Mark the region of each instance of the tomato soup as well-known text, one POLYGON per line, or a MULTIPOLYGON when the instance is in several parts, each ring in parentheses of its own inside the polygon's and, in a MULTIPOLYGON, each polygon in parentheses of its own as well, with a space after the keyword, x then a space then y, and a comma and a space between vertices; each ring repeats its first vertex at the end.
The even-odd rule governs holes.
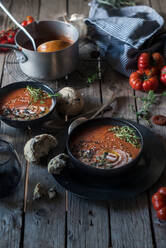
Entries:
POLYGON ((25 88, 22 88, 16 89, 6 94, 0 101, 0 114, 14 120, 32 120, 41 117, 49 112, 53 102, 51 96, 49 96, 47 92, 43 91, 42 89, 38 89, 29 87, 25 88))
POLYGON ((123 166, 128 163, 137 156, 140 151, 141 143, 140 139, 137 135, 133 129, 128 126, 122 126, 103 125, 99 126, 95 126, 79 131, 79 133, 74 134, 70 142, 70 148, 72 153, 76 158, 85 163, 91 166, 102 169, 106 168, 115 168, 123 166))

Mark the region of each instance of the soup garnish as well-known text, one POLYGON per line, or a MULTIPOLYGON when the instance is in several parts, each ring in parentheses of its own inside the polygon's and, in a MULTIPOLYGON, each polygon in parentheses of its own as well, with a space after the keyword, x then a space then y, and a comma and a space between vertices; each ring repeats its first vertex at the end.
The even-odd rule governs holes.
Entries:
POLYGON ((14 120, 32 120, 41 117, 49 112, 51 108, 53 103, 52 96, 55 96, 49 94, 45 91, 40 88, 35 88, 28 86, 26 88, 22 88, 16 89, 4 95, 0 101, 0 114, 14 120))
POLYGON ((123 166, 131 161, 137 156, 140 151, 141 141, 134 130, 128 126, 122 126, 104 125, 96 126, 90 127, 80 131, 74 134, 70 142, 70 146, 72 154, 78 159, 84 163, 94 167, 104 169, 115 168, 123 166))

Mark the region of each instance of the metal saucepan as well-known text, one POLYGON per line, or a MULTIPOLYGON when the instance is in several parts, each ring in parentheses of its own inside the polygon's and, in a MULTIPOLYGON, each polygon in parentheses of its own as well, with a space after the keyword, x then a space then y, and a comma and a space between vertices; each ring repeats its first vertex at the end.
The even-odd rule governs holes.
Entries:
POLYGON ((33 50, 33 47, 27 47, 25 44, 31 43, 28 38, 23 32, 22 29, 18 31, 15 37, 15 41, 16 45, 6 44, 0 44, 0 47, 6 47, 14 49, 16 52, 17 59, 21 68, 24 73, 30 77, 42 80, 52 80, 66 76, 70 72, 74 71, 78 63, 78 41, 79 35, 77 29, 72 25, 68 23, 60 21, 39 21, 41 22, 36 22, 29 24, 26 28, 27 30, 32 36, 35 40, 37 46, 44 42, 52 40, 59 39, 59 37, 66 38, 72 41, 71 45, 61 50, 54 52, 44 53, 40 53, 33 50))

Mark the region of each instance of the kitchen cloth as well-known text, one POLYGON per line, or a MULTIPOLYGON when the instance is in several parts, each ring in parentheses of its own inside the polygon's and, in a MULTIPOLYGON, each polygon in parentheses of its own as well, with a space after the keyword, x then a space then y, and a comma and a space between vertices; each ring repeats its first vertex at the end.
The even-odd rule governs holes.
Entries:
POLYGON ((163 44, 166 38, 166 34, 164 35, 156 36, 161 29, 164 23, 164 19, 153 9, 147 6, 135 6, 119 8, 111 8, 110 6, 97 3, 97 1, 93 0, 90 7, 89 18, 85 19, 85 22, 88 26, 89 33, 93 40, 95 40, 99 48, 101 55, 105 57, 113 68, 128 77, 133 71, 137 69, 137 59, 140 54, 145 51, 153 52, 157 51, 163 44), (155 42, 151 39, 153 38, 155 42))

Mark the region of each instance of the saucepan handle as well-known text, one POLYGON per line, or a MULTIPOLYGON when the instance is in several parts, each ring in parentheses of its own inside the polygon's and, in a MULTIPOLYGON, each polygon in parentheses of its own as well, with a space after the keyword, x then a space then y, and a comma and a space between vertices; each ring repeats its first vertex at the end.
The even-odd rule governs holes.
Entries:
POLYGON ((28 59, 26 55, 18 48, 18 46, 11 44, 0 44, 0 48, 3 47, 3 48, 7 48, 16 50, 17 55, 17 59, 19 63, 25 63, 28 59))

